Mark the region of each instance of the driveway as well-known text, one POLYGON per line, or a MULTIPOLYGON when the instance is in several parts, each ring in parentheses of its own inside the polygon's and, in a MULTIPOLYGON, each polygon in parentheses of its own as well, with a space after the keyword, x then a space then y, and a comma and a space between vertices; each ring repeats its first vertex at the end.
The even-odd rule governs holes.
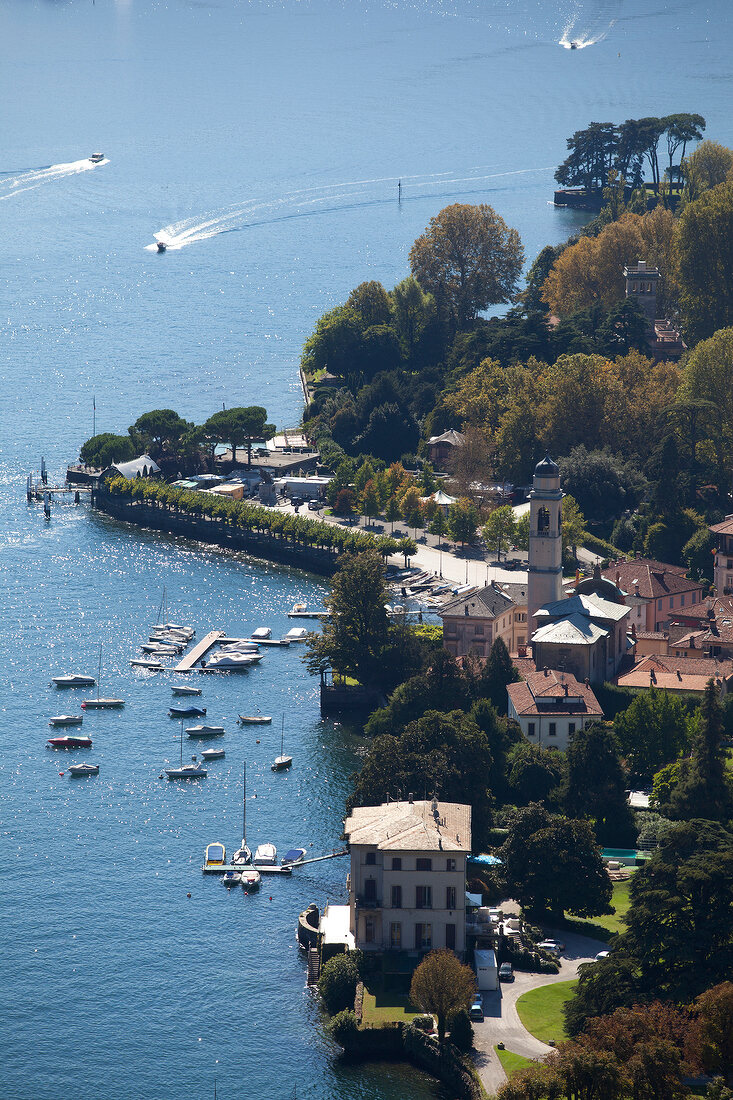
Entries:
POLYGON ((502 983, 496 992, 485 992, 482 997, 485 1016, 484 1022, 474 1022, 474 1061, 487 1094, 494 1095, 507 1078, 493 1047, 503 1041, 506 1049, 529 1058, 541 1058, 552 1049, 531 1035, 522 1025, 515 1005, 521 995, 531 989, 576 978, 580 964, 593 961, 597 952, 607 949, 607 944, 574 933, 546 928, 545 935, 567 945, 560 958, 561 966, 558 975, 515 972, 514 983, 502 983))

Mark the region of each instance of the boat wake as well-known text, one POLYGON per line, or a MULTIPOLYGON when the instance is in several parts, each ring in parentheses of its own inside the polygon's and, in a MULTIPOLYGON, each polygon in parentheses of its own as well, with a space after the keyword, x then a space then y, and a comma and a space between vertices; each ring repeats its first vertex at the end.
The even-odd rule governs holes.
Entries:
POLYGON ((451 195, 457 197, 473 185, 485 185, 492 179, 552 171, 550 167, 489 172, 483 167, 467 169, 465 175, 455 176, 448 172, 419 176, 386 177, 311 188, 287 193, 276 199, 264 200, 254 199, 167 225, 154 234, 155 242, 145 246, 147 251, 158 251, 158 242, 162 243, 167 251, 179 250, 191 244, 207 240, 220 234, 289 219, 293 219, 375 205, 394 204, 398 196, 406 203, 448 189, 451 195))
POLYGON ((566 49, 583 49, 603 41, 616 23, 616 18, 609 19, 609 11, 584 11, 581 3, 576 3, 574 12, 568 19, 558 43, 566 49))
POLYGON ((90 171, 109 163, 109 159, 105 158, 94 164, 88 157, 74 162, 58 164, 28 171, 17 175, 4 177, 0 175, 0 201, 8 199, 51 182, 55 182, 80 173, 90 171))

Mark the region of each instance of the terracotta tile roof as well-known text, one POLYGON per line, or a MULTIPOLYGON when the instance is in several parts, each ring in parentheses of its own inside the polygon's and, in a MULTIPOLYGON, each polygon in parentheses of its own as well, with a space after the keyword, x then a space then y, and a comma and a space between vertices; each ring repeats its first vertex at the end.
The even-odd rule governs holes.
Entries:
POLYGON ((712 533, 723 534, 733 534, 733 515, 726 516, 725 520, 718 524, 710 526, 709 529, 712 533))
POLYGON ((594 693, 590 687, 579 681, 571 674, 558 672, 553 670, 530 673, 525 681, 508 685, 507 691, 516 712, 522 716, 545 715, 549 713, 558 715, 583 714, 602 717, 603 712, 594 693), (567 696, 564 690, 567 685, 567 696))
POLYGON ((618 686, 645 688, 652 686, 674 691, 703 692, 708 681, 712 678, 716 680, 728 680, 733 674, 733 659, 693 658, 674 655, 650 655, 639 660, 630 671, 617 677, 618 686))
POLYGON ((603 577, 615 583, 628 595, 635 595, 638 586, 638 595, 644 599, 662 598, 667 595, 679 594, 694 591, 702 592, 702 587, 698 582, 688 579, 683 568, 656 561, 652 559, 639 558, 612 563, 602 573, 603 577))
POLYGON ((659 640, 667 640, 669 637, 668 633, 664 631, 652 631, 636 630, 635 635, 636 639, 659 640))
POLYGON ((537 671, 535 661, 530 655, 526 657, 514 657, 512 660, 514 666, 522 677, 523 679, 527 679, 530 674, 537 671))
POLYGON ((437 816, 433 813, 431 801, 408 802, 392 802, 375 807, 356 807, 345 821, 345 833, 350 844, 376 846, 379 850, 471 852, 471 806, 437 801, 437 816))
POLYGON ((688 608, 680 609, 674 612, 673 622, 691 626, 700 632, 700 645, 708 644, 733 643, 733 598, 727 597, 711 597, 688 608))

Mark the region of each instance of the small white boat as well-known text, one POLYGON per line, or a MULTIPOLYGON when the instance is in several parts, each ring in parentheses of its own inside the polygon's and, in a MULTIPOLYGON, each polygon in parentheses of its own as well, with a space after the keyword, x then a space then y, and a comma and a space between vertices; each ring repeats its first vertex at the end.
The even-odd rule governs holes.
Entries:
POLYGON ((49 721, 49 726, 56 727, 81 725, 83 721, 83 715, 60 715, 52 717, 49 721))
POLYGON ((247 891, 258 889, 261 883, 261 876, 258 870, 254 867, 244 867, 240 873, 241 885, 244 890, 247 891))
POLYGON ((252 862, 255 867, 260 866, 276 866, 277 851, 275 845, 269 843, 265 843, 258 846, 252 862))
POLYGON ((275 760, 270 768, 274 771, 284 770, 288 768, 292 765, 292 757, 284 754, 284 714, 281 729, 281 754, 275 758, 275 760))
POLYGON ((254 653, 259 651, 258 642, 245 639, 226 638, 219 641, 223 652, 229 653, 233 652, 254 653))
POLYGON ((197 763, 193 762, 189 764, 181 765, 177 768, 164 769, 165 773, 169 780, 180 779, 187 780, 207 777, 207 770, 197 763))
POLYGON ((263 715, 238 715, 238 723, 244 725, 251 724, 268 724, 272 722, 272 717, 263 715))
POLYGON ((95 685, 96 681, 94 677, 82 675, 76 675, 72 674, 53 677, 52 682, 57 688, 87 687, 91 687, 95 685))
POLYGON ((229 870, 223 875, 222 882, 226 887, 239 886, 241 883, 241 872, 229 870))
POLYGON ((145 653, 152 654, 158 656, 175 656, 180 652, 182 647, 167 645, 160 643, 146 643, 141 646, 141 650, 145 653))
POLYGON ((201 688, 185 686, 173 686, 171 689, 174 696, 199 696, 203 693, 201 688))
POLYGON ((288 850, 281 860, 281 865, 286 866, 293 866, 302 863, 307 853, 307 850, 303 848, 293 848, 288 850))
POLYGON ((74 777, 81 777, 99 774, 99 764, 82 763, 70 765, 67 769, 70 775, 74 777))
POLYGON ((89 158, 90 162, 96 164, 101 163, 104 159, 104 154, 98 152, 92 154, 89 158))
POLYGON ((130 661, 131 667, 141 668, 148 671, 159 671, 163 670, 167 667, 160 661, 149 659, 139 658, 135 658, 130 661))
POLYGON ((292 628, 286 633, 285 638, 292 642, 302 642, 306 641, 308 632, 305 628, 299 627, 292 628))
POLYGON ((156 245, 158 253, 163 253, 166 251, 167 247, 166 243, 161 240, 157 240, 156 245))
POLYGON ((119 709, 124 707, 124 701, 120 699, 110 698, 106 698, 96 697, 98 698, 82 701, 81 706, 86 709, 119 709))
POLYGON ((213 842, 208 844, 205 850, 205 854, 204 867, 217 867, 226 865, 226 846, 218 842, 213 842))
POLYGON ((180 634, 190 640, 195 636, 195 629, 187 626, 168 622, 169 623, 156 624, 156 630, 162 631, 175 632, 180 634))
POLYGON ((225 750, 220 748, 216 748, 212 749, 205 749, 201 751, 200 755, 205 762, 225 758, 225 750))
POLYGON ((259 654, 251 653, 245 654, 233 652, 228 652, 213 655, 207 662, 202 662, 201 667, 206 671, 237 671, 246 670, 259 662, 263 657, 259 654))
POLYGON ((222 736, 226 733, 224 727, 200 724, 198 725, 186 728, 186 735, 190 738, 210 738, 222 736))
POLYGON ((258 641, 270 638, 271 634, 271 629, 268 627, 257 627, 252 633, 252 641, 258 641))

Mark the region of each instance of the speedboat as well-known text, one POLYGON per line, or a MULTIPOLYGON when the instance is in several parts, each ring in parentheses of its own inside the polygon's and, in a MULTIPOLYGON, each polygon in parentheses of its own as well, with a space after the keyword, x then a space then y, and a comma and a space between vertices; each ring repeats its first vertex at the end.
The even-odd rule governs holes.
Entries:
POLYGON ((202 717, 207 713, 206 708, 191 705, 187 706, 179 706, 171 705, 169 708, 169 715, 173 718, 202 717))
POLYGON ((83 716, 79 715, 60 715, 51 718, 49 721, 49 726, 53 727, 68 726, 81 725, 83 721, 83 716))
POLYGON ((276 866, 276 861, 277 851, 275 845, 269 843, 265 843, 258 846, 252 862, 254 866, 276 866))
POLYGON ((579 48, 579 43, 576 41, 571 41, 569 49, 570 48, 571 50, 575 50, 579 48))
POLYGON ((180 779, 188 779, 205 778, 207 775, 207 770, 195 761, 185 765, 181 765, 177 768, 164 769, 169 780, 180 779))
POLYGON ((171 689, 174 696, 200 696, 202 693, 202 689, 188 686, 173 686, 171 689))
POLYGON ((225 757, 225 750, 220 748, 216 748, 212 749, 203 749, 200 754, 204 761, 208 762, 212 760, 221 759, 225 757))
POLYGON ((84 700, 81 704, 82 708, 89 709, 118 709, 124 707, 124 701, 120 699, 110 698, 102 698, 98 697, 94 699, 84 700))
POLYGON ((93 153, 89 158, 90 162, 96 164, 101 162, 104 158, 104 153, 93 153))
POLYGON ((161 253, 165 252, 167 247, 166 243, 158 239, 156 243, 157 247, 157 252, 161 253))
POLYGON ((292 642, 306 642, 308 631, 304 628, 293 627, 286 633, 285 638, 292 642))
POLYGON ((291 866, 303 862, 307 850, 303 848, 295 848, 288 850, 281 860, 281 864, 291 866))
POLYGON ((158 631, 165 631, 178 633, 189 640, 193 638, 195 634, 195 629, 193 628, 178 624, 167 622, 169 623, 157 624, 155 628, 158 631))
POLYGON ((160 661, 144 659, 145 658, 135 658, 130 661, 131 666, 144 669, 150 671, 158 671, 163 670, 166 666, 160 661))
POLYGON ((53 677, 52 681, 55 686, 59 688, 86 687, 94 686, 97 680, 93 677, 82 675, 63 675, 61 676, 53 677))
POLYGON ((205 855, 204 868, 224 866, 226 863, 226 846, 218 842, 212 842, 205 848, 205 855))
POLYGON ((223 876, 222 881, 225 886, 229 887, 241 885, 241 872, 229 870, 223 876))
POLYGON ((255 653, 259 652, 258 643, 252 640, 230 638, 228 639, 223 639, 219 642, 222 648, 221 652, 232 653, 232 652, 251 653, 255 653))
POLYGON ((181 651, 184 647, 183 645, 179 646, 175 645, 154 642, 152 643, 145 643, 141 645, 141 649, 144 653, 148 653, 160 656, 174 656, 181 651))
POLYGON ((92 747, 92 740, 89 736, 75 735, 66 735, 62 736, 49 738, 46 744, 55 749, 69 749, 88 748, 92 747))
POLYGON ((238 723, 244 725, 251 724, 268 724, 272 722, 272 717, 263 715, 238 715, 238 723))
POLYGON ((240 871, 241 886, 246 891, 254 890, 259 888, 261 881, 261 876, 258 870, 253 867, 245 867, 240 871))
POLYGON ((261 640, 270 638, 271 634, 271 629, 267 627, 257 627, 252 634, 252 640, 256 642, 261 640))
POLYGON ((225 728, 220 726, 198 725, 197 726, 187 727, 185 732, 188 738, 206 738, 219 737, 225 735, 225 728))
POLYGON ((204 665, 203 661, 201 667, 207 671, 230 671, 245 670, 257 663, 263 658, 260 654, 250 653, 246 654, 237 652, 228 652, 213 655, 204 665))
POLYGON ((99 774, 99 764, 82 763, 70 765, 67 769, 70 775, 74 777, 81 777, 95 775, 99 774))

